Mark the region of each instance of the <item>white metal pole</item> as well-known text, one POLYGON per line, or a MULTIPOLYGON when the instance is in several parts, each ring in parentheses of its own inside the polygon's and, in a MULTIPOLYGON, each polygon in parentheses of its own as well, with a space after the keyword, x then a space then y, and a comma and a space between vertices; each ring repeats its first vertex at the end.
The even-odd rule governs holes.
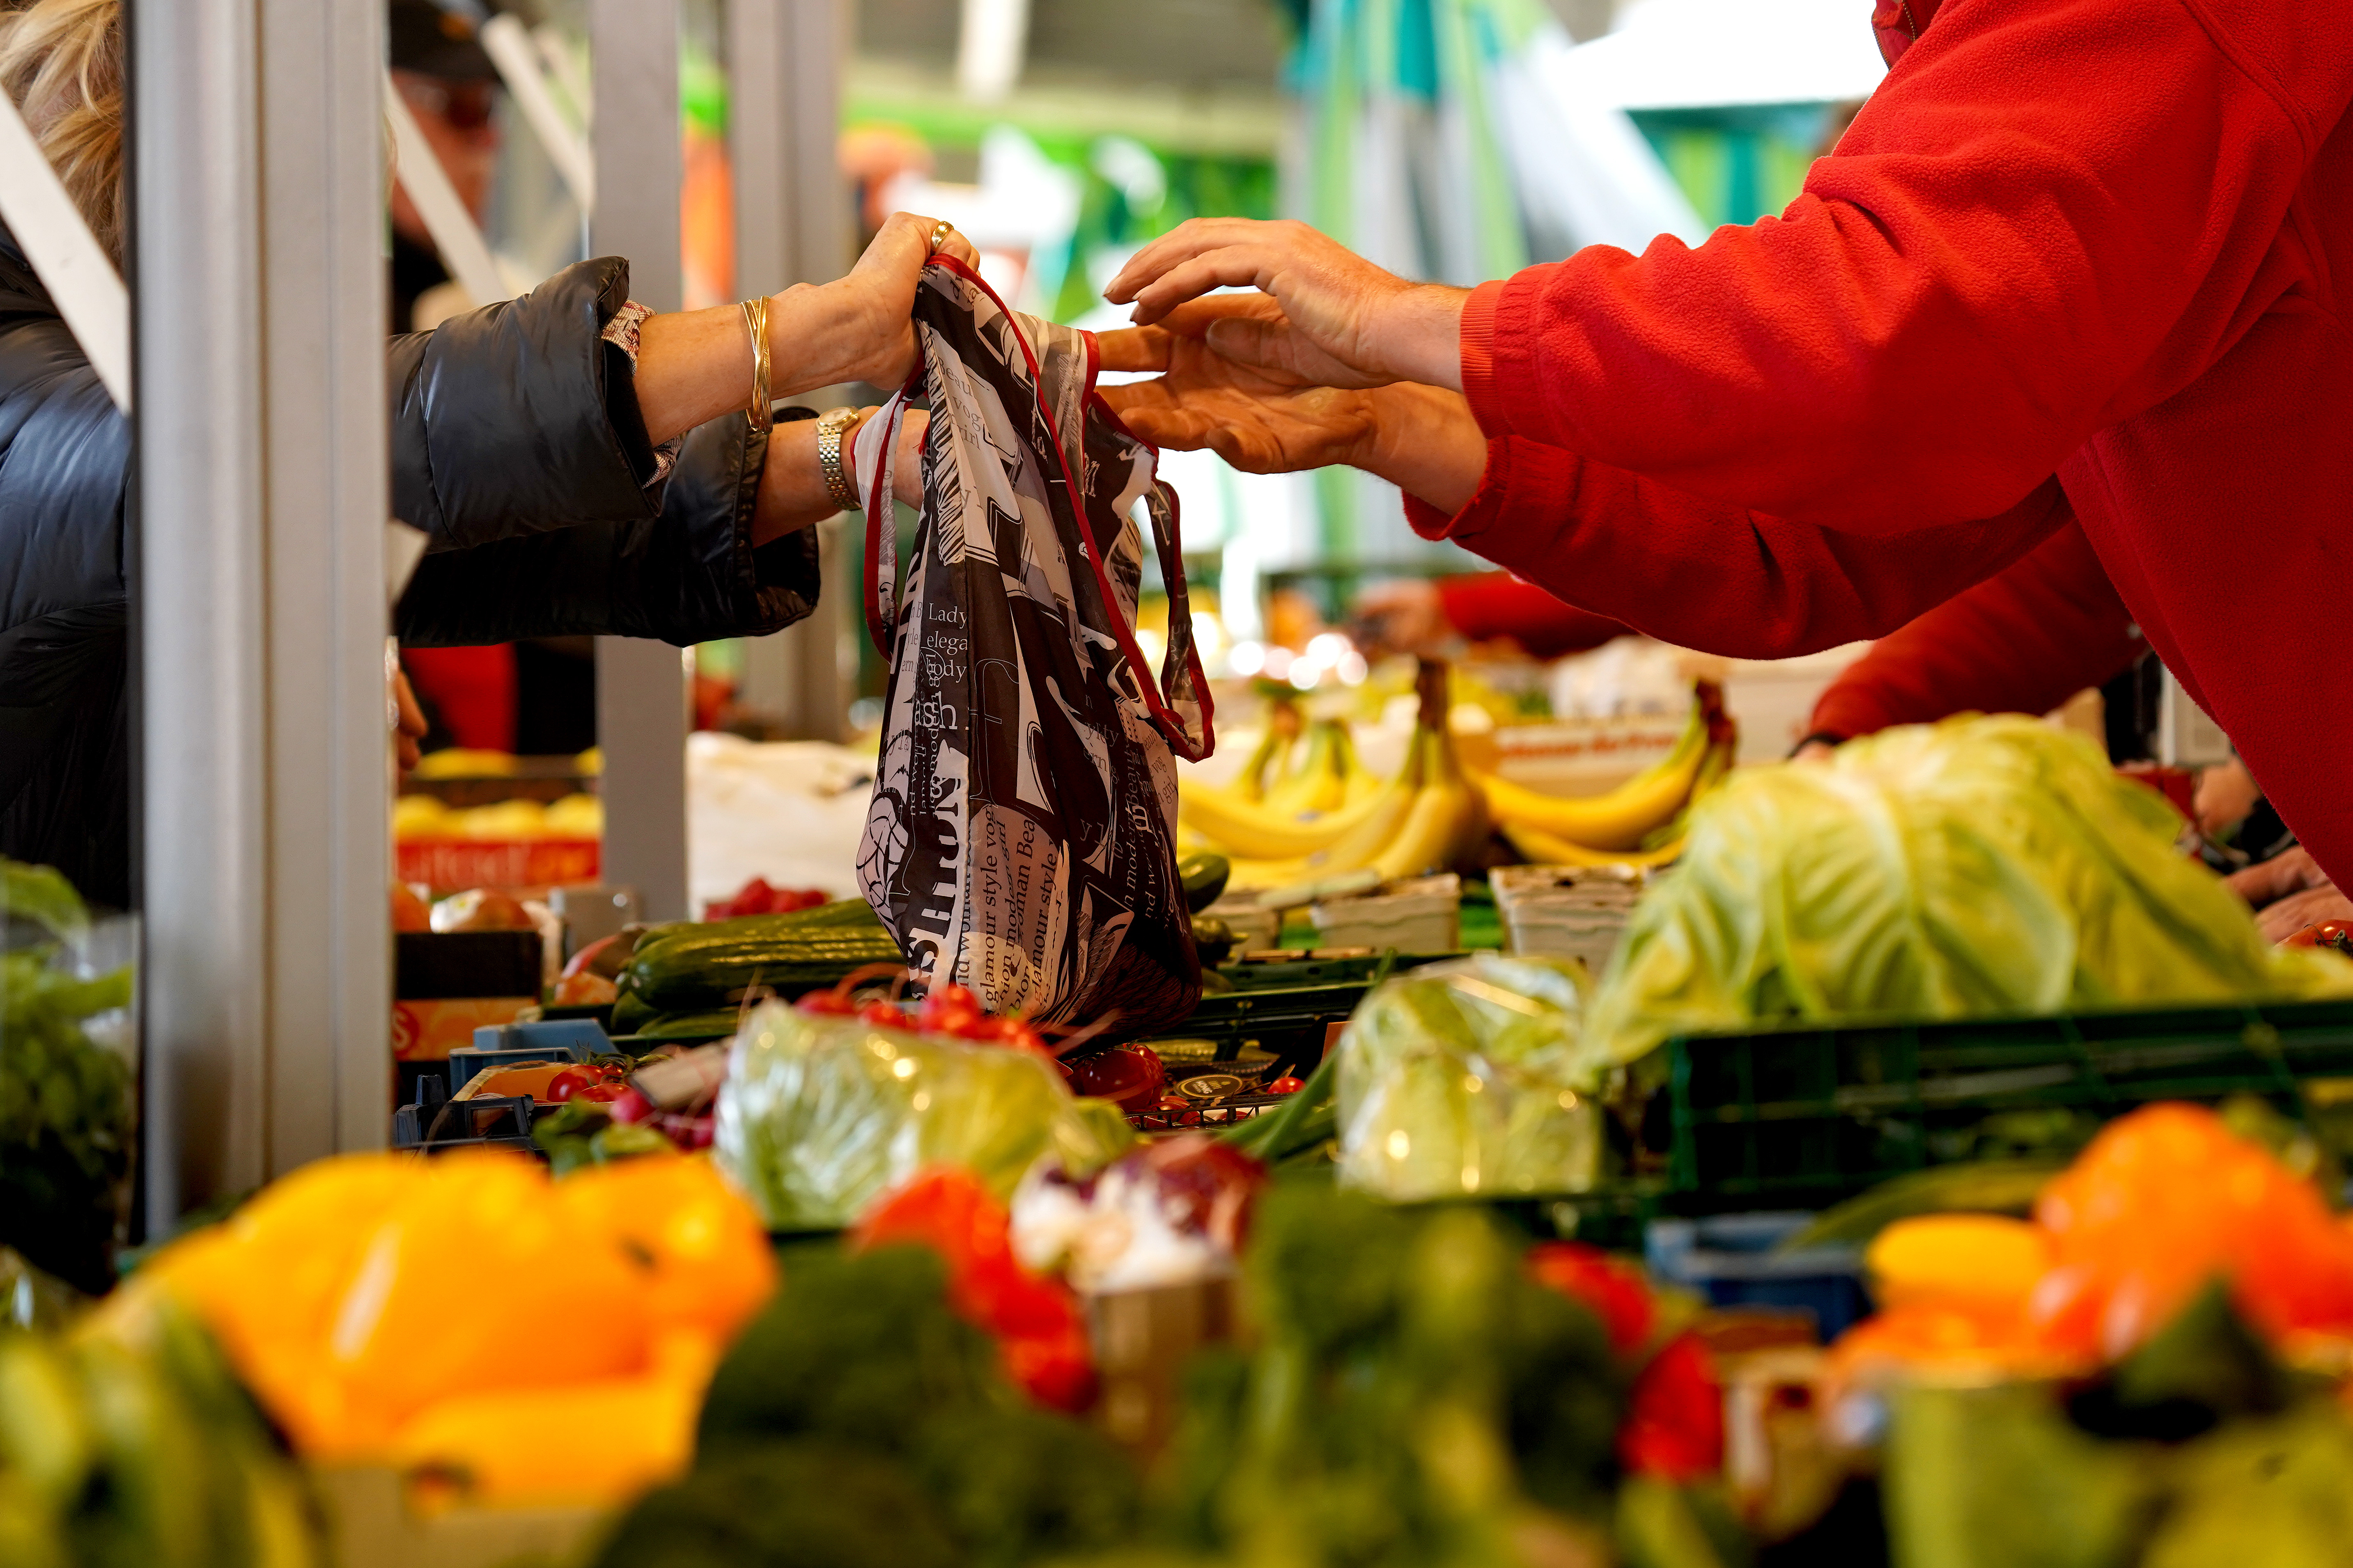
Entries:
POLYGON ((389 1119, 388 804, 383 651, 386 573, 382 131, 383 17, 380 0, 139 0, 131 12, 139 491, 136 605, 140 651, 141 901, 147 926, 145 1179, 151 1226, 334 1150, 382 1143, 389 1119))
MULTIPOLYGON (((591 140, 598 197, 591 226, 591 249, 598 255, 621 255, 631 263, 631 297, 658 310, 680 309, 683 294, 680 216, 682 171, 678 66, 679 0, 589 0, 593 114, 591 140)), ((688 915, 685 766, 687 686, 680 651, 659 642, 606 637, 597 639, 597 730, 604 763, 603 878, 608 884, 637 888, 647 914, 659 921, 688 915)))
MULTIPOLYGON (((836 162, 840 76, 847 50, 848 16, 842 0, 731 0, 727 6, 731 155, 735 185, 736 275, 741 291, 772 293, 797 282, 825 282, 839 275, 849 262, 849 191, 836 162)), ((743 697, 748 707, 780 713, 794 738, 842 740, 856 661, 849 607, 853 598, 838 523, 822 528, 824 589, 815 614, 785 631, 747 644, 743 697)))
POLYGON ((383 109, 393 133, 397 179, 409 195, 445 266, 477 307, 513 298, 485 236, 462 200, 386 70, 382 77, 383 109))
POLYGON ((594 161, 585 139, 571 124, 557 103, 537 47, 523 24, 511 14, 501 13, 490 18, 480 29, 480 41, 584 215, 594 212, 594 161))

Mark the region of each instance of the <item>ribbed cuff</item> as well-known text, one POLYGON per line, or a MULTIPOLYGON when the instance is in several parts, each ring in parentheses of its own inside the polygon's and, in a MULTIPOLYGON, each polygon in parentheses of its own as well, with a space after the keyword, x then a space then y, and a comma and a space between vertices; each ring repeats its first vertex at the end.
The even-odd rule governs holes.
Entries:
POLYGON ((1497 311, 1509 280, 1498 279, 1481 284, 1470 296, 1461 316, 1460 347, 1463 389, 1472 412, 1483 431, 1492 437, 1508 433, 1512 427, 1496 392, 1495 330, 1497 311))
POLYGON ((1429 540, 1458 539, 1482 531, 1491 525, 1504 501, 1509 488, 1511 474, 1509 441, 1495 438, 1488 443, 1486 466, 1474 494, 1461 510, 1451 515, 1409 493, 1405 497, 1408 521, 1419 536, 1429 540))

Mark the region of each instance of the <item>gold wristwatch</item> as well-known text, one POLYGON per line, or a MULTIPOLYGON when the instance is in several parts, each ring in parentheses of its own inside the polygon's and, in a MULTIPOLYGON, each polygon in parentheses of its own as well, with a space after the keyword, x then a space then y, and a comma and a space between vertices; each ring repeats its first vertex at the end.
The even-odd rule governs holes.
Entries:
POLYGON ((843 451, 843 433, 860 418, 860 409, 845 406, 827 412, 817 420, 818 460, 831 500, 841 510, 863 510, 848 468, 843 451))

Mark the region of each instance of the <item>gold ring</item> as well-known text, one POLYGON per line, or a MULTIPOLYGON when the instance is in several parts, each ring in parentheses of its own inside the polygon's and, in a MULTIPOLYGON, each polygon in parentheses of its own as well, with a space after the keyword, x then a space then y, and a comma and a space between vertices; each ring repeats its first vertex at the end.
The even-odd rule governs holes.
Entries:
POLYGON ((934 253, 941 249, 946 237, 955 232, 955 226, 948 221, 941 220, 936 225, 931 235, 929 247, 934 253))

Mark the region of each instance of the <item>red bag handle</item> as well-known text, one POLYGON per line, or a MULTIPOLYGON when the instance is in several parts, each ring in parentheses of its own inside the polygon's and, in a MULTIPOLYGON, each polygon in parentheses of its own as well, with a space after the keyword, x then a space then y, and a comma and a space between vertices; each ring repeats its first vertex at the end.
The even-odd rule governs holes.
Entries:
MULTIPOLYGON (((1114 638, 1155 722, 1177 756, 1198 762, 1214 752, 1213 703, 1198 652, 1187 638, 1186 655, 1202 712, 1202 738, 1197 744, 1176 712, 1159 676, 1151 671, 1132 626, 1120 611, 1054 417, 1038 390, 1043 375, 1036 353, 1018 320, 984 279, 952 255, 936 251, 926 265, 945 268, 979 288, 1010 321, 1030 372, 1038 414, 1046 426, 1086 557, 1114 638)), ((866 562, 869 577, 868 616, 870 635, 887 661, 892 656, 891 624, 896 617, 894 560, 887 586, 883 571, 882 516, 891 498, 883 480, 892 467, 887 445, 868 498, 866 562)), ((1088 363, 1083 403, 1140 444, 1101 399, 1095 388, 1100 359, 1092 333, 1085 333, 1088 363)), ((1153 513, 1153 530, 1166 577, 1173 564, 1172 601, 1183 598, 1181 549, 1177 538, 1163 532, 1158 516, 1153 513)), ((893 444, 908 395, 922 383, 921 336, 917 339, 919 362, 885 414, 884 440, 893 444)), ((1175 497, 1161 487, 1169 503, 1170 531, 1177 527, 1175 497)))

